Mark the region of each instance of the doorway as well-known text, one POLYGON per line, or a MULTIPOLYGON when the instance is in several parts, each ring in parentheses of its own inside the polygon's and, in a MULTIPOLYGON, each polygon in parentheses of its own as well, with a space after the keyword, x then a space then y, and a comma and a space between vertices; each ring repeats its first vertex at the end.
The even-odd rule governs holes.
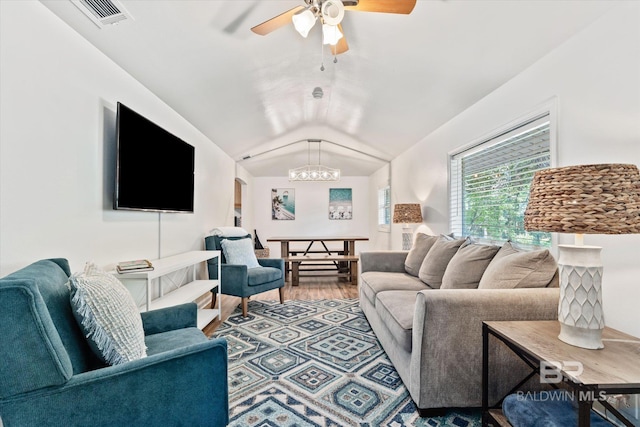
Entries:
POLYGON ((236 178, 235 180, 234 201, 234 226, 238 227, 242 227, 242 181, 236 178))

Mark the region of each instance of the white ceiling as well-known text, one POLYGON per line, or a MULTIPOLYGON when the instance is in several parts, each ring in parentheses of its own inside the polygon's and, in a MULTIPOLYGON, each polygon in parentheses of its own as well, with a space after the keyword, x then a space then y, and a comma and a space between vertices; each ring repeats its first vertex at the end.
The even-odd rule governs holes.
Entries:
MULTIPOLYGON (((401 15, 347 11, 342 25, 350 47, 335 63, 326 48, 322 54, 319 25, 304 40, 290 24, 266 36, 255 35, 249 28, 302 3, 302 0, 207 0, 121 1, 134 20, 100 29, 68 0, 40 0, 47 7, 179 113, 255 176, 286 176, 288 168, 306 164, 310 155, 307 139, 322 139, 322 164, 342 169, 343 176, 367 176, 390 160, 535 62, 614 6, 616 2, 584 0, 419 0, 411 15, 401 15), (311 97, 315 86, 322 87, 325 96, 319 100, 311 97)), ((317 144, 311 144, 311 163, 317 163, 317 144)))

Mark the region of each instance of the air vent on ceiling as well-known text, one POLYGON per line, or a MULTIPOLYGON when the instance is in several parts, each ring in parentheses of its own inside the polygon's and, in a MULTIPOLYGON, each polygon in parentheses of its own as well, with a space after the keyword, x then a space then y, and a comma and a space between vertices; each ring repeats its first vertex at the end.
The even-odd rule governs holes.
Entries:
POLYGON ((126 20, 133 20, 133 18, 120 2, 116 0, 70 0, 75 5, 100 28, 110 25, 116 24, 126 20))

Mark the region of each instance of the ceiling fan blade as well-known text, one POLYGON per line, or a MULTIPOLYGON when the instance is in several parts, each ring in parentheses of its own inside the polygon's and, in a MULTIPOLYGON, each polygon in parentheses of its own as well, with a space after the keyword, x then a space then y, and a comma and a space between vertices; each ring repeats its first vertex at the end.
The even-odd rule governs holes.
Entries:
POLYGON ((304 6, 297 6, 281 14, 262 23, 251 28, 254 33, 261 35, 266 35, 271 32, 276 30, 292 22, 292 16, 299 11, 304 9, 304 6))
POLYGON ((417 0, 359 0, 356 6, 345 5, 345 10, 368 12, 394 13, 399 14, 407 14, 411 13, 415 6, 417 0))
POLYGON ((330 45, 332 55, 336 55, 341 54, 347 51, 349 48, 343 29, 341 25, 342 24, 338 24, 338 28, 343 35, 343 36, 334 47, 330 45))

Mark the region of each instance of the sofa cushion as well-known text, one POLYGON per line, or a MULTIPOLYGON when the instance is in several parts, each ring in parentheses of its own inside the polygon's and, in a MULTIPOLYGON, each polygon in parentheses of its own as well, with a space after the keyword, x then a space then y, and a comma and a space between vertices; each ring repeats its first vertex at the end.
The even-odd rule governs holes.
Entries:
POLYGON ((130 293, 120 281, 112 275, 101 270, 92 263, 87 263, 83 272, 71 274, 68 284, 71 294, 71 305, 73 313, 78 323, 88 340, 90 346, 97 356, 106 363, 112 365, 119 364, 138 359, 146 356, 146 350, 143 327, 140 313, 130 293))
POLYGON ((425 256, 438 239, 438 237, 429 235, 422 233, 417 233, 411 249, 409 251, 405 260, 405 271, 413 276, 418 277, 419 271, 425 256))
POLYGON ((446 268, 442 281, 441 289, 473 289, 477 288, 485 270, 493 258, 500 249, 500 246, 480 244, 466 244, 461 246, 452 258, 446 268))
POLYGON ((225 239, 220 242, 227 263, 234 265, 245 265, 250 269, 256 268, 260 267, 253 248, 253 244, 250 238, 241 238, 236 240, 229 239, 225 239))
POLYGON ((460 247, 468 239, 457 239, 449 240, 442 235, 434 244, 425 257, 419 271, 419 278, 430 287, 436 289, 441 286, 443 276, 446 270, 448 264, 460 247))
POLYGON ((412 332, 415 304, 418 291, 385 291, 377 294, 376 310, 381 319, 383 324, 387 327, 397 343, 407 352, 411 352, 412 346, 412 332))
POLYGON ((480 281, 478 288, 485 289, 541 288, 542 287, 553 286, 554 279, 557 280, 557 264, 554 258, 547 249, 530 251, 519 251, 507 241, 488 266, 480 281))
POLYGON ((281 279, 283 276, 282 270, 277 268, 271 267, 265 267, 259 266, 258 268, 254 268, 248 269, 248 286, 252 286, 263 285, 263 284, 281 279))
POLYGON ((375 306, 376 300, 376 295, 380 292, 396 290, 403 291, 420 291, 428 288, 420 279, 405 273, 393 272, 382 272, 370 271, 361 274, 360 279, 360 286, 363 293, 371 304, 375 306))

